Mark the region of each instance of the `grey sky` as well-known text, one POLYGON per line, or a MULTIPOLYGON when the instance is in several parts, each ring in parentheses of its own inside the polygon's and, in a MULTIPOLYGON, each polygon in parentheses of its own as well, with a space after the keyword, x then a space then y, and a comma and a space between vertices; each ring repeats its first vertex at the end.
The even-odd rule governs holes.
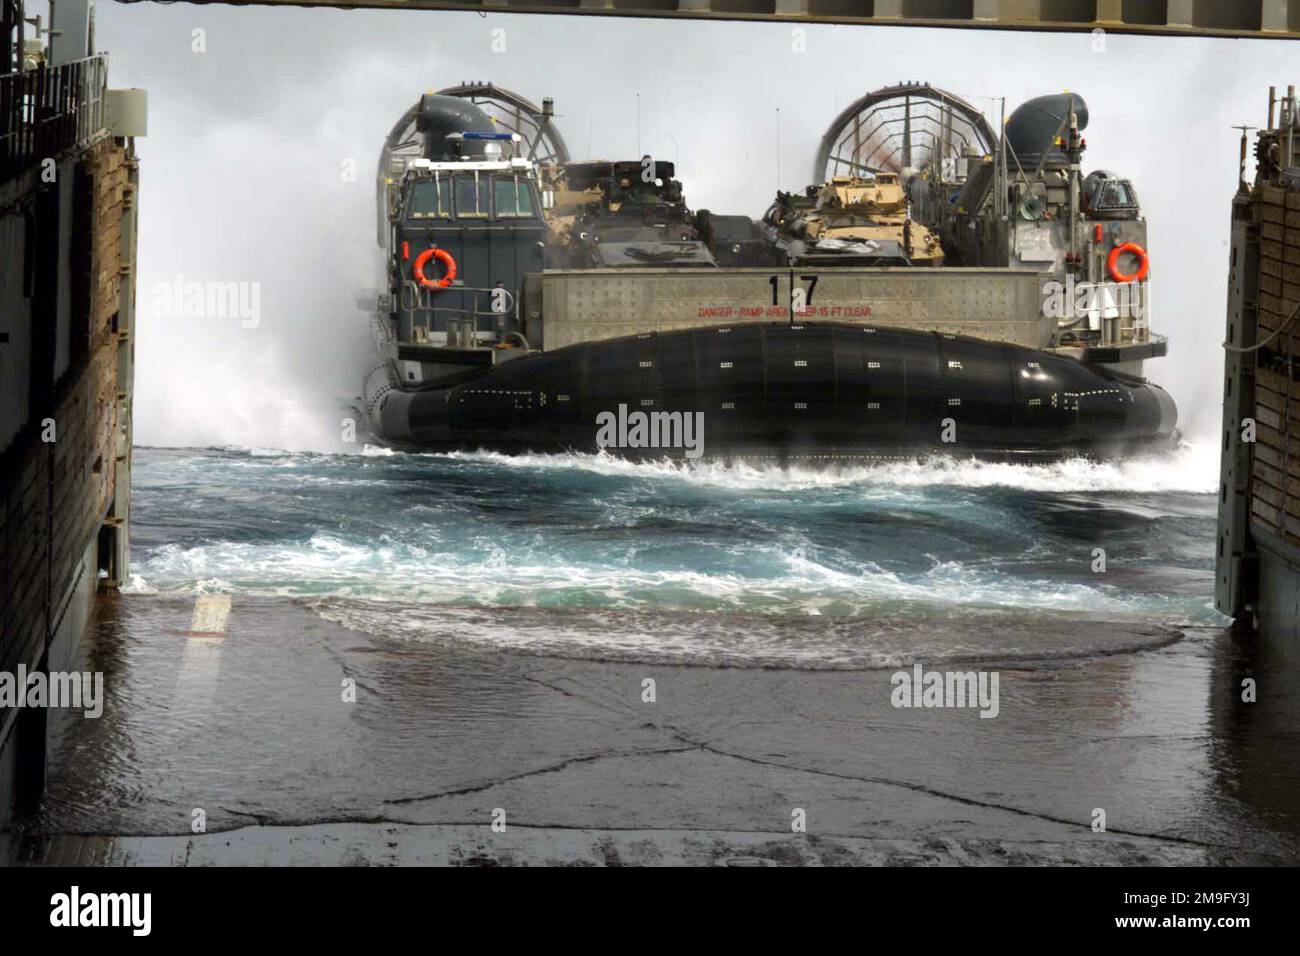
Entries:
POLYGON ((792 25, 416 11, 384 11, 100 3, 97 44, 110 52, 110 84, 150 89, 150 136, 138 144, 143 163, 137 435, 140 443, 332 446, 338 430, 335 399, 356 393, 357 364, 365 358, 366 317, 354 304, 359 289, 376 285, 372 173, 379 141, 420 92, 470 79, 490 80, 535 99, 554 96, 561 129, 576 156, 634 157, 640 150, 675 159, 691 207, 758 215, 777 188, 776 109, 781 108, 780 187, 806 186, 816 143, 835 114, 861 92, 904 80, 928 80, 985 108, 996 125, 998 96, 1011 108, 1031 96, 1070 88, 1086 97, 1091 111, 1085 167, 1113 169, 1134 179, 1149 223, 1155 329, 1171 336, 1170 358, 1148 364, 1148 374, 1174 391, 1185 425, 1200 434, 1217 428, 1230 198, 1236 181, 1237 122, 1263 125, 1268 85, 1300 81, 1293 42, 1108 36, 1104 53, 1094 53, 1091 35, 808 25, 804 54, 792 50, 792 25), (263 318, 257 329, 241 329, 237 321, 158 319, 150 313, 151 289, 178 273, 189 279, 261 282, 263 318), (344 182, 340 171, 349 158, 358 164, 356 182, 344 182), (205 30, 206 53, 191 52, 194 29, 205 30), (505 52, 492 53, 493 29, 505 28, 505 52))

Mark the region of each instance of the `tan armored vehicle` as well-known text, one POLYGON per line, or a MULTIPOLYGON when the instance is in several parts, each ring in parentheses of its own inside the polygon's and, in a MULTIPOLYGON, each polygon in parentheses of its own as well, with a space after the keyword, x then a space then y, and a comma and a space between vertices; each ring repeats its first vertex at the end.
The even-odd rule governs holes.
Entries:
POLYGON ((820 186, 810 186, 803 198, 782 192, 764 218, 771 240, 786 252, 791 264, 941 266, 945 255, 936 233, 909 218, 907 197, 896 173, 881 172, 867 177, 837 175, 820 186))

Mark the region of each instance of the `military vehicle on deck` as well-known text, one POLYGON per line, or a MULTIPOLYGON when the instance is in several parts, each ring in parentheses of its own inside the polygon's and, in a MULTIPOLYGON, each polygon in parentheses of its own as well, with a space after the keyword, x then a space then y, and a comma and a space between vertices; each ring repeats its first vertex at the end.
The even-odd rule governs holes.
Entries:
POLYGON ((882 172, 834 176, 829 182, 808 187, 804 196, 781 192, 764 217, 770 241, 782 251, 790 264, 798 266, 942 266, 945 257, 939 239, 930 229, 910 218, 907 197, 896 173, 882 172))
POLYGON ((551 197, 547 217, 550 228, 548 265, 558 268, 622 267, 643 265, 716 266, 716 261, 697 230, 694 216, 685 204, 681 182, 674 178, 674 164, 645 157, 637 161, 572 162, 543 172, 551 197))

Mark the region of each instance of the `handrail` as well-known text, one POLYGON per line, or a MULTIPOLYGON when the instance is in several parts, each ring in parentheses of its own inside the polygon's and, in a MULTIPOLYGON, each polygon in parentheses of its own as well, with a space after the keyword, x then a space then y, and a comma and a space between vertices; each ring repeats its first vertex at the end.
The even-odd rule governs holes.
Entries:
POLYGON ((0 76, 0 183, 6 183, 47 159, 55 157, 67 150, 87 143, 104 128, 104 97, 107 73, 107 57, 101 54, 57 65, 0 76))

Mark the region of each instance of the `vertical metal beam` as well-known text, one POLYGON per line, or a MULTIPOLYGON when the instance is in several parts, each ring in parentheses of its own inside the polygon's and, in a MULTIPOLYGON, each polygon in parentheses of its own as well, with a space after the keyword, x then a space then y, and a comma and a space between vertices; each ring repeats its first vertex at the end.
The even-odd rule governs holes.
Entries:
POLYGON ((1123 0, 1097 0, 1096 13, 1096 23, 1104 25, 1113 23, 1118 24, 1123 23, 1123 0))
POLYGON ((861 131, 861 114, 859 113, 854 116, 853 136, 854 146, 852 155, 854 165, 861 165, 862 161, 861 152, 862 148, 861 131))
POLYGON ((110 511, 112 531, 112 579, 119 587, 129 575, 131 479, 133 463, 133 414, 136 294, 136 269, 139 183, 139 165, 135 155, 133 139, 126 140, 127 157, 127 183, 124 192, 119 244, 119 257, 121 280, 119 289, 117 374, 118 402, 117 413, 118 429, 115 451, 114 500, 110 511))
POLYGON ((20 59, 20 54, 17 50, 17 23, 21 16, 18 6, 17 0, 3 0, 0 9, 0 44, 4 44, 3 58, 0 62, 0 76, 17 70, 15 63, 16 57, 20 59))
POLYGON ((912 165, 911 146, 911 140, 912 136, 911 123, 910 96, 904 95, 904 121, 903 140, 902 163, 904 168, 910 168, 912 165))
MULTIPOLYGON (((1215 606, 1221 613, 1234 618, 1243 617, 1256 599, 1257 561, 1249 534, 1253 444, 1242 440, 1243 422, 1254 414, 1255 388, 1255 353, 1226 350, 1222 422, 1221 479, 1217 525, 1215 606)), ((1252 348, 1257 339, 1259 254, 1258 205, 1247 191, 1235 197, 1232 210, 1230 267, 1225 342, 1236 350, 1252 348)))
POLYGON ((1288 0, 1263 0, 1261 15, 1261 30, 1265 32, 1286 31, 1289 26, 1289 5, 1288 0))
POLYGON ((1166 16, 1168 26, 1178 26, 1191 27, 1196 25, 1195 6, 1195 0, 1168 0, 1166 16))

